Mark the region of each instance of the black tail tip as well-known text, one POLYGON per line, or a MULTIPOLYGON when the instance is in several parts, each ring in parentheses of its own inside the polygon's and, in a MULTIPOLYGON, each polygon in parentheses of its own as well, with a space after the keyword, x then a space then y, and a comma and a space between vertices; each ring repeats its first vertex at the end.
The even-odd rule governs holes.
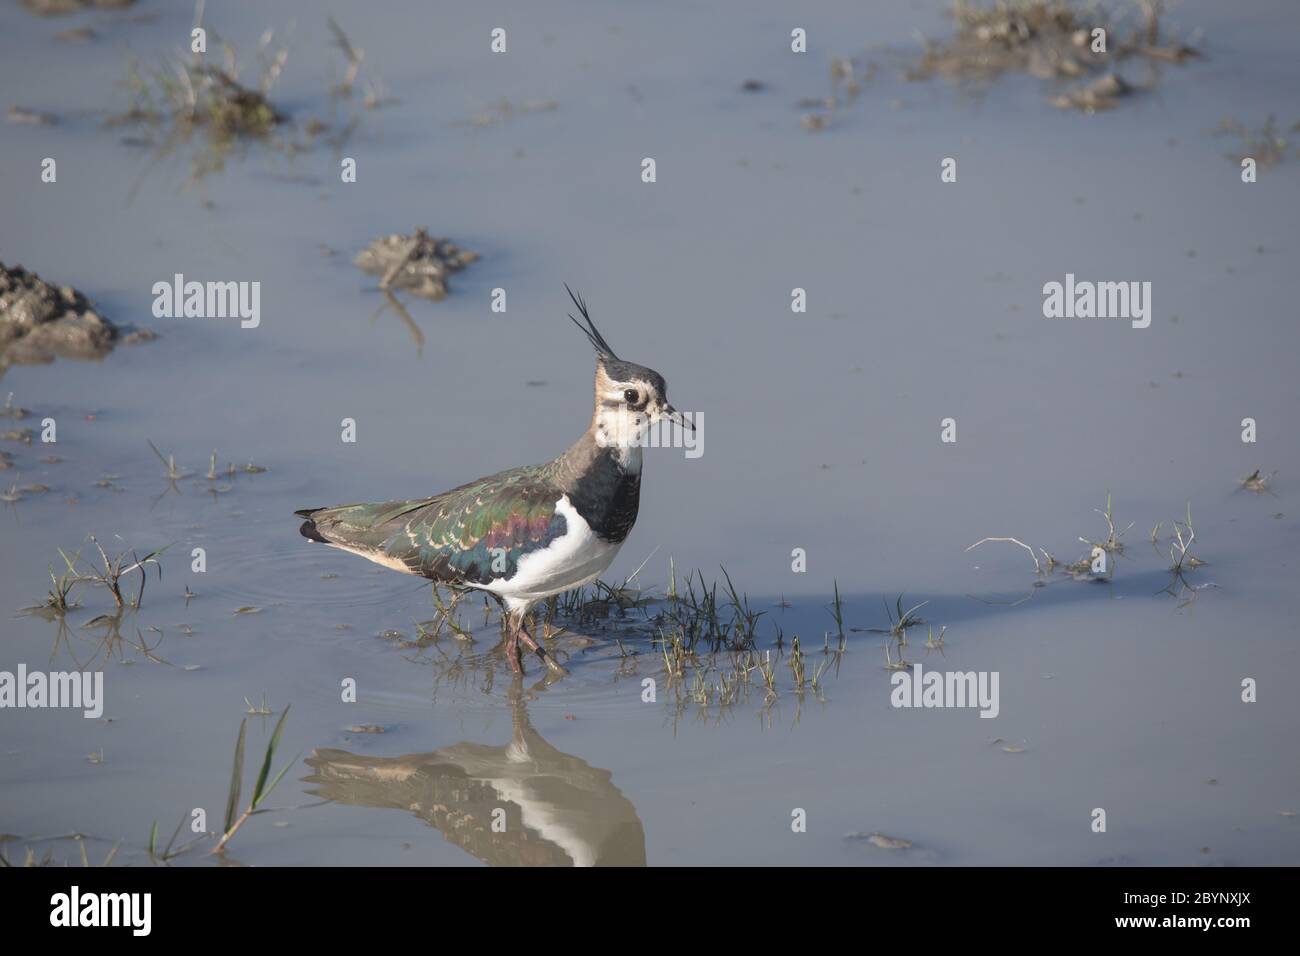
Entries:
POLYGON ((315 522, 309 519, 301 525, 299 531, 302 536, 314 542, 325 543, 330 543, 319 531, 316 526, 315 522))
POLYGON ((329 543, 327 539, 321 534, 317 527, 315 522, 311 516, 322 509, 318 508, 295 511, 295 515, 306 519, 301 525, 299 530, 301 535, 311 541, 323 543, 329 543))

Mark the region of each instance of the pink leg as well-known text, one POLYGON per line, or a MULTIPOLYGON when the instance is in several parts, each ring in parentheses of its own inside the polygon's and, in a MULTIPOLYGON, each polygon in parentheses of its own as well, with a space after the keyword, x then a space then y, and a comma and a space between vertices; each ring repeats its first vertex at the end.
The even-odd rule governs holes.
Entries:
POLYGON ((517 674, 522 674, 523 670, 520 658, 519 641, 522 624, 511 615, 507 621, 507 634, 505 644, 506 657, 512 671, 517 674))
POLYGON ((519 625, 519 635, 525 645, 531 649, 553 673, 563 676, 569 672, 561 665, 534 639, 525 626, 524 618, 521 614, 519 625))

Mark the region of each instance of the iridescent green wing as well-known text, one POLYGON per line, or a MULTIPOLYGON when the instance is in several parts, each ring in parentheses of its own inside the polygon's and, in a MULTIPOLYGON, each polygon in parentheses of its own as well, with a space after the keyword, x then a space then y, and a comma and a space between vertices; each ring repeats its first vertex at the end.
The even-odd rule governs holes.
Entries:
POLYGON ((308 516, 323 539, 380 558, 400 562, 412 572, 447 583, 484 584, 498 578, 512 578, 523 555, 544 548, 567 531, 565 518, 554 509, 561 494, 547 479, 542 466, 529 466, 499 473, 430 498, 408 501, 349 505, 317 510, 308 516))

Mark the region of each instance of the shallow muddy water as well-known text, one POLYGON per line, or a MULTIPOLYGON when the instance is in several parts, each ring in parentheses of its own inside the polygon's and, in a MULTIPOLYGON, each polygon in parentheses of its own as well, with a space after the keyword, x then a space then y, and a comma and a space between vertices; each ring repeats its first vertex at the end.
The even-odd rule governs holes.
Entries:
MULTIPOLYGON (((1292 864, 1300 862, 1296 557, 1300 548, 1296 277, 1300 160, 1295 155, 1243 185, 1219 120, 1300 122, 1294 5, 1183 2, 1168 17, 1209 56, 1160 70, 1154 88, 1101 115, 1060 112, 1047 102, 1051 84, 1012 76, 978 95, 941 82, 907 83, 883 66, 819 133, 800 128, 800 99, 829 95, 832 56, 885 62, 950 29, 937 3, 823 4, 793 21, 785 4, 509 5, 495 15, 402 2, 334 13, 398 103, 367 111, 340 154, 322 143, 291 158, 254 145, 190 189, 188 151, 157 157, 102 120, 127 108, 126 64, 180 49, 193 11, 159 2, 47 21, 0 6, 0 86, 8 103, 59 117, 53 126, 0 123, 0 259, 86 293, 109 319, 160 333, 100 360, 7 368, 0 389, 32 415, 0 426, 35 430, 31 445, 5 440, 0 486, 48 485, 0 506, 0 670, 104 670, 104 717, 67 710, 0 710, 0 828, 10 860, 33 850, 76 862, 81 851, 61 834, 87 833, 90 857, 145 864, 151 821, 166 835, 196 807, 220 830, 244 700, 289 711, 275 765, 294 764, 227 853, 242 864, 1292 864), (494 620, 466 641, 410 646, 434 612, 427 586, 298 537, 294 508, 428 495, 509 466, 552 458, 580 434, 590 417, 592 354, 566 319, 568 281, 619 353, 663 372, 676 407, 703 415, 703 454, 648 450, 639 522, 606 578, 665 591, 669 567, 731 577, 760 611, 759 648, 773 652, 779 695, 767 702, 759 679, 729 707, 691 701, 692 673, 675 687, 645 629, 579 628, 555 641, 572 675, 549 683, 534 660, 518 686, 504 666, 494 620), (374 238, 420 226, 478 253, 439 302, 404 301, 423 346, 351 259, 374 238), (899 595, 945 635, 941 652, 913 627, 903 655, 924 669, 999 673, 999 710, 893 708, 883 629, 899 595), (92 532, 111 550, 167 548, 138 609, 88 627, 114 606, 106 590, 83 585, 63 623, 20 611, 41 601, 60 548, 90 556, 92 532), (1041 287, 1066 278, 1152 282, 1153 322, 1044 318, 1041 287), (260 281, 260 321, 154 317, 152 286, 179 273, 200 281, 260 281), (1070 563, 1104 535, 1108 493, 1125 546, 1107 583, 1044 575, 1014 543, 969 544, 1010 535, 1070 563), (1201 566, 1170 587, 1168 536, 1190 505, 1201 566), (793 635, 822 676, 819 691, 794 692, 788 653, 793 635), (837 581, 847 635, 842 655, 830 610, 837 581), (170 483, 150 441, 190 474, 170 483), (508 54, 487 52, 498 18, 509 30, 508 54), (1256 467, 1273 476, 1263 493, 1237 486, 1256 467), (71 45, 54 34, 83 24, 96 39, 71 45), (789 53, 791 27, 808 29, 809 53, 789 53), (339 182, 340 155, 357 159, 357 183, 339 182), (958 183, 939 183, 940 159, 958 159, 958 183), (807 314, 791 314, 791 288, 807 289, 807 314), (40 182, 42 158, 58 159, 57 183, 40 182), (495 287, 508 289, 508 312, 489 311, 495 287), (657 159, 657 183, 640 182, 645 156, 657 159), (205 478, 211 453, 235 475, 205 478), (957 419, 957 442, 939 442, 945 417, 957 419), (45 417, 57 420, 57 443, 39 441, 45 417), (342 419, 357 421, 357 442, 340 442, 342 419), (1258 422, 1258 442, 1240 441, 1245 417, 1258 422), (1258 702, 1241 701, 1243 679, 1258 681, 1258 702), (891 850, 865 834, 911 841, 891 850)), ((327 95, 345 65, 315 4, 274 2, 209 12, 208 21, 243 51, 270 25, 291 51, 271 99, 300 122, 348 113, 327 95)), ((249 716, 245 794, 277 718, 249 716)), ((208 864, 212 839, 173 862, 208 864)))

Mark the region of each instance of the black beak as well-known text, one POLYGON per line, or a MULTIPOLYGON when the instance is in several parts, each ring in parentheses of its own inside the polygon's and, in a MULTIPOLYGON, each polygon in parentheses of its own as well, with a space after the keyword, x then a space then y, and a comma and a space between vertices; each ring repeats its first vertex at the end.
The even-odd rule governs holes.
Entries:
POLYGON ((666 404, 662 408, 661 415, 671 421, 676 423, 684 429, 694 432, 695 428, 694 424, 686 419, 683 415, 670 405, 666 404))

